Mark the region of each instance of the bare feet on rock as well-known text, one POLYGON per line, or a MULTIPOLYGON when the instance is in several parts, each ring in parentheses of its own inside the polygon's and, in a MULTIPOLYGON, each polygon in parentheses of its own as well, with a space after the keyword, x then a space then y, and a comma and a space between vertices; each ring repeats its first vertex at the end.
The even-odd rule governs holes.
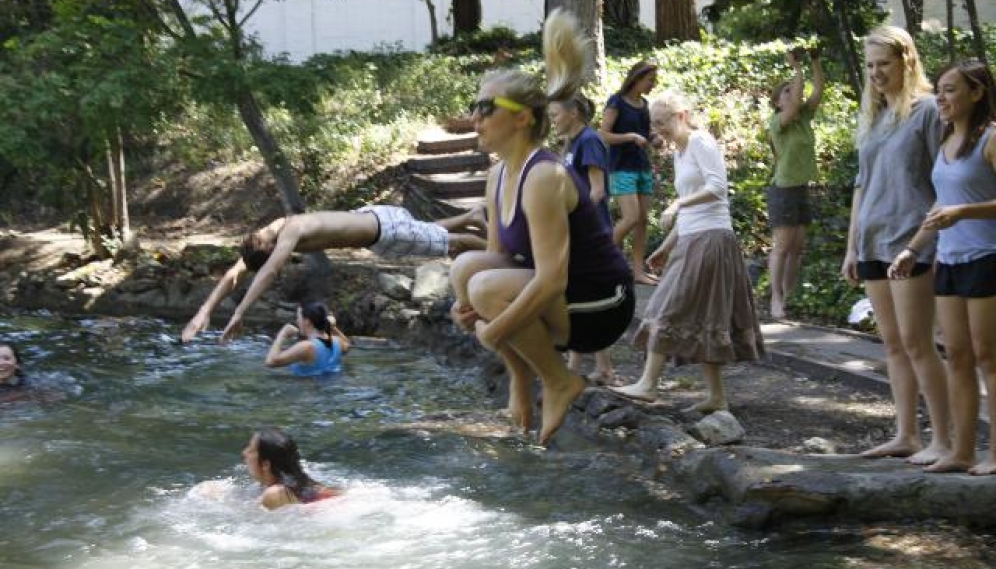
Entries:
POLYGON ((877 458, 890 457, 907 458, 914 454, 920 450, 920 443, 898 439, 893 440, 860 453, 859 456, 866 458, 877 458))
POLYGON ((653 402, 657 400, 657 396, 656 389, 650 391, 638 382, 633 384, 621 386, 610 386, 609 390, 620 395, 633 399, 645 402, 653 402))
POLYGON ((597 369, 585 377, 585 378, 589 383, 600 386, 609 386, 616 385, 617 378, 613 369, 605 370, 597 370, 597 369))
POLYGON ((538 444, 545 446, 553 435, 563 423, 573 402, 585 390, 585 381, 579 376, 572 374, 566 382, 554 388, 545 385, 542 406, 542 425, 538 444))
POLYGON ((945 446, 931 444, 925 449, 921 450, 910 456, 906 459, 908 463, 919 465, 930 465, 935 463, 943 457, 950 453, 951 449, 945 446))
POLYGON ((977 476, 992 475, 996 475, 996 460, 989 459, 969 469, 968 472, 973 475, 977 476))
POLYGON ((637 284, 641 284, 653 286, 657 284, 659 280, 656 276, 649 274, 640 272, 640 273, 634 274, 634 282, 637 284))
POLYGON ((973 465, 974 460, 963 460, 952 453, 944 456, 930 465, 923 468, 924 472, 933 473, 962 472, 967 472, 973 465))

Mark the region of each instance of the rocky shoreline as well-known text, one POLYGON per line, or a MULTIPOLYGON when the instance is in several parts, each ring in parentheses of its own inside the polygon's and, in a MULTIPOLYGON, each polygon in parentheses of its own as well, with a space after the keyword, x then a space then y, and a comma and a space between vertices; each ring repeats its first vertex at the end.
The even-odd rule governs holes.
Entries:
MULTIPOLYGON (((896 458, 871 461, 851 455, 838 455, 815 439, 800 452, 735 445, 745 437, 736 416, 722 412, 706 418, 677 411, 673 406, 630 402, 601 388, 591 387, 577 400, 565 427, 597 444, 645 456, 657 478, 691 501, 704 505, 728 523, 757 528, 800 518, 840 521, 896 521, 940 518, 982 526, 996 525, 996 485, 993 480, 960 474, 930 475, 896 458)), ((364 252, 335 256, 331 275, 307 278, 303 263, 291 263, 247 316, 246 323, 274 327, 292 319, 297 301, 322 298, 334 311, 341 327, 352 334, 384 337, 430 351, 450 366, 476 366, 481 380, 502 404, 508 390, 498 359, 452 325, 449 318, 448 261, 407 260, 388 264, 364 252)), ((49 256, 45 261, 27 260, 36 250, 28 246, 18 255, 12 235, 2 236, 0 295, 4 305, 23 309, 44 309, 66 314, 143 315, 173 319, 180 323, 192 315, 215 284, 217 278, 236 258, 232 247, 223 245, 188 245, 177 251, 147 252, 126 260, 89 262, 71 251, 49 256)), ((221 304, 212 322, 217 327, 234 307, 239 294, 221 304)))

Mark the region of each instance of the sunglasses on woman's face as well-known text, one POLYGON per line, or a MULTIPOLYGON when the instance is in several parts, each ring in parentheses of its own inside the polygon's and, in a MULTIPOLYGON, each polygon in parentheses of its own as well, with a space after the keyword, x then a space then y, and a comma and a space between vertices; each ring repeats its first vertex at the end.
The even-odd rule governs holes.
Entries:
POLYGON ((514 112, 518 112, 526 109, 526 106, 511 100, 504 97, 494 97, 473 101, 469 106, 468 110, 470 115, 477 113, 482 117, 490 117, 499 108, 503 108, 514 112))

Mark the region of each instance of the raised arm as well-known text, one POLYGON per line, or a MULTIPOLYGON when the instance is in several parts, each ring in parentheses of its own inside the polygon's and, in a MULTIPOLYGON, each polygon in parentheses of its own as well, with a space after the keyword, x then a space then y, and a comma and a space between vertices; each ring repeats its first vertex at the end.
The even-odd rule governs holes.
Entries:
POLYGON ((811 113, 815 113, 822 100, 825 83, 825 79, 819 52, 818 50, 812 50, 810 53, 813 77, 813 89, 805 104, 811 113))
POLYGON ((792 51, 786 53, 786 60, 793 69, 795 74, 789 86, 790 91, 790 95, 787 102, 778 111, 779 125, 783 127, 792 123, 798 116, 802 106, 802 96, 804 84, 803 72, 801 63, 792 51))
POLYGON ((181 342, 186 343, 190 341, 200 332, 205 330, 210 321, 210 317, 213 311, 238 284, 240 278, 248 269, 241 258, 230 267, 220 279, 211 293, 185 327, 181 335, 181 342))
POLYGON ((285 324, 280 330, 272 343, 264 362, 267 367, 284 367, 298 362, 309 363, 315 359, 315 348, 309 340, 298 341, 285 350, 282 345, 290 338, 296 337, 299 333, 298 329, 290 324, 285 324))
POLYGON ((331 336, 339 340, 342 352, 342 353, 346 353, 350 350, 352 346, 348 336, 343 333, 337 326, 333 326, 331 332, 331 336))

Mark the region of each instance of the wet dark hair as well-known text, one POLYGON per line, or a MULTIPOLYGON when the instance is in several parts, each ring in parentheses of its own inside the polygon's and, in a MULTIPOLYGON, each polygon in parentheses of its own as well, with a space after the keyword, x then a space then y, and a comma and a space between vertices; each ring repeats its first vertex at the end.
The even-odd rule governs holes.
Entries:
POLYGON ((257 453, 259 462, 268 461, 270 465, 270 471, 275 478, 297 498, 301 499, 301 493, 309 487, 317 485, 317 483, 305 473, 300 463, 300 456, 296 442, 288 435, 276 428, 271 427, 260 430, 256 433, 257 443, 257 453))
POLYGON ((634 64, 630 69, 617 94, 624 95, 633 87, 635 83, 648 73, 657 71, 657 66, 645 60, 641 60, 634 64))
POLYGON ((6 347, 10 349, 13 354, 16 363, 18 367, 15 372, 15 376, 19 377, 23 377, 23 371, 22 367, 23 361, 21 357, 15 344, 8 342, 4 341, 0 341, 0 347, 6 347))
MULTIPOLYGON (((946 66, 937 76, 936 85, 944 75, 951 71, 957 71, 973 91, 980 88, 984 91, 982 98, 974 104, 969 120, 967 135, 956 152, 956 158, 964 158, 970 155, 990 124, 996 119, 996 87, 992 73, 984 63, 977 59, 968 59, 946 66)), ((954 126, 949 123, 944 126, 942 137, 942 142, 954 133, 954 126)))
POLYGON ((311 302, 300 304, 301 316, 310 322, 318 330, 326 334, 328 339, 322 338, 322 341, 330 348, 332 344, 332 326, 329 320, 329 314, 326 306, 320 302, 311 302))
POLYGON ((261 231, 256 231, 245 237, 240 247, 240 254, 243 261, 249 270, 256 272, 264 265, 269 258, 275 246, 275 239, 269 239, 264 237, 261 231))

